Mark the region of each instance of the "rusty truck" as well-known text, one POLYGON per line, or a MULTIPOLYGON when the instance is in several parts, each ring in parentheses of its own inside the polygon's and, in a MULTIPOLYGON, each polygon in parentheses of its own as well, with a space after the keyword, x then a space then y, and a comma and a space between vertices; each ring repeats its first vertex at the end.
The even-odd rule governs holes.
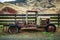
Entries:
POLYGON ((23 20, 23 15, 22 18, 23 22, 22 20, 22 23, 18 23, 20 22, 15 19, 15 24, 9 24, 8 32, 11 33, 17 33, 23 30, 24 29, 28 29, 26 30, 31 29, 29 30, 35 29, 33 30, 43 29, 47 32, 55 32, 56 30, 56 26, 55 25, 50 23, 50 17, 37 16, 39 15, 38 12, 39 11, 33 11, 29 10, 26 12, 26 16, 25 20, 23 20), (28 19, 31 18, 31 20, 28 19), (31 16, 31 14, 32 14, 32 15, 31 16), (34 16, 33 17, 33 15, 34 15, 34 16))

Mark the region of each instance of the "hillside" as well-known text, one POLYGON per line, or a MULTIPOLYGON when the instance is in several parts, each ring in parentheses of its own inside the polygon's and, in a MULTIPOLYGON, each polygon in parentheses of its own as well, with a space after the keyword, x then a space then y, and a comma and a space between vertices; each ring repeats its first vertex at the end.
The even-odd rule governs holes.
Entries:
POLYGON ((5 7, 9 7, 15 9, 17 11, 19 12, 17 13, 26 13, 27 10, 33 10, 31 9, 39 11, 40 14, 40 12, 44 13, 48 13, 46 14, 50 13, 53 14, 51 13, 56 13, 59 9, 60 11, 60 1, 57 0, 55 4, 56 6, 57 7, 47 8, 42 8, 39 2, 36 3, 39 5, 35 6, 37 5, 34 5, 35 1, 33 4, 29 4, 29 7, 28 5, 24 6, 18 6, 13 4, 7 3, 0 3, 0 10, 1 10, 5 7))

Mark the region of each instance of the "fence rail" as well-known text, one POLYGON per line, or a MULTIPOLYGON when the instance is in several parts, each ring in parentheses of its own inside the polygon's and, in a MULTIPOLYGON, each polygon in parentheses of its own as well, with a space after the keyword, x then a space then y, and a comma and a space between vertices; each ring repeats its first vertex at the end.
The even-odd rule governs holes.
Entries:
MULTIPOLYGON (((23 22, 24 20, 26 20, 26 14, 0 14, 0 24, 4 24, 4 22, 9 23, 11 22, 11 23, 16 21, 20 21, 21 22, 22 21, 23 22), (13 21, 12 19, 14 19, 13 21), (7 19, 7 20, 6 20, 7 19), (15 20, 16 19, 16 20, 15 20), (2 23, 3 22, 3 23, 2 23)), ((60 16, 59 16, 59 20, 58 20, 58 14, 38 14, 38 16, 43 16, 44 18, 45 16, 50 17, 50 21, 51 21, 51 23, 55 24, 55 25, 58 25, 59 24, 60 25, 60 16), (58 21, 59 21, 59 22, 58 21), (57 23, 56 23, 57 22, 57 23)), ((28 14, 28 20, 30 23, 31 21, 35 21, 35 14, 28 14)), ((60 15, 60 14, 59 14, 60 15)))

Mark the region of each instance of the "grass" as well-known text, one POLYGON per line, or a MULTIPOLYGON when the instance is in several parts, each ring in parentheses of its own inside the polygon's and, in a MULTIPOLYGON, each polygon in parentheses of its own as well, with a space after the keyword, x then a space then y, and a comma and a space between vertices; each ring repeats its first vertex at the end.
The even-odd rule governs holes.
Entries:
POLYGON ((7 34, 7 32, 5 36, 5 33, 3 36, 1 33, 0 38, 0 40, 5 40, 3 39, 8 40, 60 40, 60 35, 57 31, 57 34, 49 32, 31 32, 33 33, 29 32, 22 32, 18 34, 7 34))
POLYGON ((38 34, 35 33, 37 32, 33 33, 26 33, 14 34, 10 35, 12 34, 8 35, 2 35, 1 34, 0 39, 4 40, 2 39, 11 40, 54 40, 54 34, 52 33, 42 32, 38 32, 38 34), (40 34, 41 33, 43 34, 40 34), (42 35, 42 36, 41 37, 41 35, 42 35), (43 37, 43 35, 44 35, 44 36, 43 37))

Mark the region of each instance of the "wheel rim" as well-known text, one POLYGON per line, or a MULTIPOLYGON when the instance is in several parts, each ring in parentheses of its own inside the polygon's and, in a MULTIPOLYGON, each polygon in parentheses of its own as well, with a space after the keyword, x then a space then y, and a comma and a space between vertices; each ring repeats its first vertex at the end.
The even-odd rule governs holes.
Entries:
POLYGON ((53 26, 49 26, 48 29, 49 32, 53 32, 54 31, 54 27, 53 26))
POLYGON ((9 29, 9 33, 17 33, 18 31, 19 30, 15 27, 10 27, 9 29))

